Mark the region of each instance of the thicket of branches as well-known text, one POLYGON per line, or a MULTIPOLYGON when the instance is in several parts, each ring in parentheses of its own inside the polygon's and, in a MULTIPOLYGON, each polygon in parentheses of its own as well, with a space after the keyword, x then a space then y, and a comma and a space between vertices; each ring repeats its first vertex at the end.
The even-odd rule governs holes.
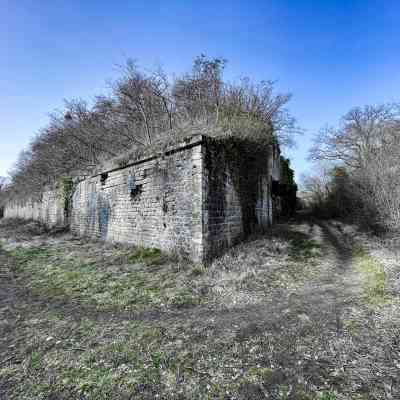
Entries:
POLYGON ((319 176, 309 177, 305 182, 306 189, 314 195, 314 202, 320 209, 324 208, 336 215, 355 215, 372 225, 377 225, 386 229, 400 229, 400 104, 390 103, 353 109, 343 117, 339 128, 329 128, 323 131, 317 139, 311 155, 314 160, 323 161, 332 161, 336 163, 335 167, 319 176))
POLYGON ((4 205, 5 198, 4 194, 5 195, 7 180, 5 177, 0 176, 0 218, 4 217, 3 216, 3 208, 5 204, 4 205))
POLYGON ((209 59, 203 55, 196 58, 191 71, 176 79, 170 79, 161 68, 149 72, 139 68, 135 62, 129 60, 122 69, 121 77, 112 83, 110 95, 97 96, 92 107, 82 100, 65 101, 65 108, 52 113, 48 125, 42 128, 33 139, 28 149, 22 152, 11 173, 10 193, 24 197, 41 191, 44 186, 54 183, 59 177, 76 175, 132 148, 141 148, 175 138, 180 131, 182 135, 190 135, 190 127, 203 126, 205 132, 214 130, 222 135, 246 136, 258 140, 271 140, 275 137, 283 144, 290 144, 296 123, 285 108, 290 98, 289 94, 275 94, 274 85, 271 81, 253 83, 247 78, 233 84, 223 81, 223 72, 227 62, 221 58, 209 59))

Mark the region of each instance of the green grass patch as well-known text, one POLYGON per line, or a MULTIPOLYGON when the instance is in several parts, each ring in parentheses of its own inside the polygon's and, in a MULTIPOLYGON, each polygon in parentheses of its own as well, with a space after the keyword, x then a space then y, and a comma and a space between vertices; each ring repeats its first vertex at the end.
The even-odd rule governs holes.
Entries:
POLYGON ((200 276, 206 273, 206 269, 207 268, 202 265, 194 265, 192 269, 191 270, 191 275, 194 277, 200 276))
MULTIPOLYGON (((156 393, 160 393, 162 381, 166 371, 175 374, 176 368, 172 351, 163 350, 166 341, 160 329, 145 326, 135 322, 124 323, 124 328, 94 325, 82 338, 80 326, 69 332, 69 340, 55 343, 49 347, 47 339, 49 332, 30 328, 29 335, 36 335, 36 346, 38 350, 33 352, 14 367, 0 370, 0 377, 8 380, 17 379, 12 399, 81 398, 98 400, 134 398, 141 398, 141 394, 151 388, 156 393)), ((56 337, 65 332, 65 321, 54 318, 50 333, 56 337)))
MULTIPOLYGON (((334 400, 329 397, 318 397, 309 392, 301 385, 288 385, 281 369, 258 366, 254 354, 248 351, 254 345, 263 345, 262 337, 253 337, 250 342, 232 343, 233 337, 206 335, 194 337, 197 331, 195 327, 174 326, 158 327, 135 321, 121 321, 96 323, 88 318, 76 322, 48 311, 47 321, 39 325, 25 325, 19 333, 35 339, 35 351, 30 353, 21 348, 24 359, 7 368, 0 369, 0 378, 14 383, 10 400, 28 399, 35 400, 51 398, 104 400, 109 399, 147 399, 156 397, 170 399, 201 399, 252 398, 252 388, 261 387, 278 397, 270 398, 313 400, 334 400), (250 365, 243 372, 243 365, 250 365)), ((19 345, 29 347, 28 343, 21 341, 19 345)))
POLYGON ((10 255, 17 259, 20 264, 28 262, 32 260, 45 259, 54 254, 48 247, 43 246, 39 247, 30 247, 26 248, 22 247, 18 247, 8 252, 10 255))
MULTIPOLYGON (((60 248, 52 248, 40 247, 26 248, 18 247, 8 253, 16 260, 16 271, 27 278, 27 283, 32 290, 46 296, 62 297, 92 305, 102 309, 112 308, 133 309, 141 309, 169 305, 176 307, 192 306, 199 303, 199 299, 194 295, 191 288, 186 286, 181 279, 182 271, 173 267, 170 261, 165 258, 158 249, 138 249, 132 254, 125 256, 125 265, 114 265, 112 259, 106 263, 100 258, 98 263, 94 258, 70 257, 67 250, 60 248), (157 271, 148 267, 151 265, 158 265, 157 271)), ((121 263, 121 256, 116 249, 115 259, 117 263, 121 263)))
POLYGON ((337 400, 337 396, 334 393, 330 392, 323 392, 318 398, 318 400, 337 400))
POLYGON ((360 323, 357 321, 349 319, 345 319, 344 321, 343 319, 343 326, 349 333, 353 334, 357 334, 361 327, 360 328, 360 323))
POLYGON ((269 382, 274 375, 274 371, 270 368, 258 367, 250 367, 246 372, 244 376, 248 381, 252 381, 257 382, 261 380, 262 381, 269 382))
POLYGON ((353 251, 353 260, 356 270, 361 274, 363 285, 363 297, 366 303, 373 305, 381 305, 389 301, 390 297, 387 293, 386 286, 386 274, 384 268, 377 260, 370 256, 367 252, 360 248, 355 248, 353 251))
POLYGON ((296 237, 290 240, 289 256, 292 261, 298 262, 304 261, 309 261, 321 256, 321 246, 316 240, 304 238, 296 237))
POLYGON ((157 265, 161 264, 163 260, 162 253, 159 249, 155 248, 151 248, 139 247, 133 253, 128 256, 128 261, 131 263, 143 263, 147 265, 152 265, 156 264, 157 265))
POLYGON ((195 296, 194 296, 192 292, 186 289, 187 290, 184 289, 180 290, 169 299, 169 303, 174 306, 178 308, 184 308, 194 306, 198 304, 199 304, 199 298, 195 296))
POLYGON ((36 351, 35 351, 30 355, 29 364, 29 368, 35 370, 37 370, 41 368, 42 364, 42 357, 40 353, 36 351))
MULTIPOLYGON (((13 273, 15 285, 24 289, 23 296, 16 296, 2 308, 4 325, 4 355, 0 370, 1 391, 5 390, 3 397, 11 400, 76 399, 104 400, 109 399, 248 399, 257 398, 313 400, 355 399, 351 380, 356 369, 342 370, 341 355, 358 355, 363 362, 366 344, 360 340, 344 341, 331 322, 332 313, 318 312, 318 302, 288 297, 307 281, 314 285, 325 282, 314 278, 319 272, 320 245, 304 234, 297 232, 285 238, 284 252, 275 252, 278 263, 271 268, 270 252, 264 243, 250 248, 251 252, 228 258, 225 265, 217 264, 217 271, 223 270, 222 279, 212 269, 189 263, 175 262, 155 249, 139 249, 80 241, 65 241, 42 247, 16 248, 1 255, 13 273), (238 297, 238 307, 232 310, 216 307, 212 295, 213 284, 225 284, 232 279, 224 293, 256 294, 254 306, 238 297), (201 302, 206 307, 186 312, 145 313, 135 320, 137 314, 118 310, 154 310, 163 304, 179 308, 190 307, 201 302), (299 312, 310 316, 310 325, 299 319, 299 312), (274 295, 258 304, 259 293, 274 295), (46 306, 61 295, 65 301, 46 306), (93 312, 93 305, 102 310, 109 309, 113 312, 93 312), (287 241, 290 249, 290 258, 286 257, 287 241), (203 283, 208 292, 202 295, 203 283), (29 290, 42 296, 31 296, 29 290), (312 306, 310 314, 305 306, 312 306)), ((384 270, 364 252, 354 252, 354 258, 365 282, 367 294, 382 297, 385 293, 384 270)), ((392 343, 389 330, 376 331, 368 326, 370 334, 383 349, 377 347, 373 354, 383 351, 387 343, 392 343)), ((343 326, 349 333, 368 328, 359 317, 358 323, 344 319, 343 326)), ((383 398, 384 394, 378 385, 368 385, 366 397, 383 398)), ((371 364, 360 363, 363 373, 376 371, 375 358, 371 358, 371 364)))

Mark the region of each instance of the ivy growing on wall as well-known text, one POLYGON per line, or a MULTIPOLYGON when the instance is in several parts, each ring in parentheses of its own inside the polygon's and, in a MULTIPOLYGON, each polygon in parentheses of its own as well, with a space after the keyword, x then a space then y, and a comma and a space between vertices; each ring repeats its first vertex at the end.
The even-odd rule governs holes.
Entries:
POLYGON ((73 179, 70 177, 62 177, 58 179, 56 184, 57 196, 60 201, 64 206, 64 214, 66 218, 68 218, 70 213, 70 211, 72 204, 72 198, 74 186, 73 179))
POLYGON ((280 189, 280 193, 282 201, 282 215, 292 215, 296 208, 297 199, 296 195, 297 191, 297 185, 294 179, 294 172, 290 165, 290 160, 281 156, 280 161, 281 172, 280 189))
POLYGON ((209 185, 209 198, 213 198, 216 203, 214 206, 223 217, 225 210, 225 194, 221 189, 225 187, 228 173, 238 195, 240 203, 243 221, 243 232, 245 236, 251 234, 254 230, 257 224, 256 211, 256 206, 261 176, 267 176, 268 172, 268 161, 271 154, 270 142, 260 143, 255 143, 251 140, 241 139, 232 139, 228 141, 223 141, 208 139, 214 144, 207 147, 206 166, 209 171, 212 178, 209 185), (224 164, 229 168, 225 171, 224 164))

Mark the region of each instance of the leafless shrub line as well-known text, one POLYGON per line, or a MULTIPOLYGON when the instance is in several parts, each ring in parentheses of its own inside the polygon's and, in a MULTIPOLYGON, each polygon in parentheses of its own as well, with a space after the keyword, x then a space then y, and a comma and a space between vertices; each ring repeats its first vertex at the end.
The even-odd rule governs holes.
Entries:
POLYGON ((388 103, 355 108, 348 112, 342 119, 338 128, 326 128, 319 134, 311 151, 311 158, 316 161, 333 162, 335 166, 323 169, 320 175, 308 177, 304 180, 304 189, 310 194, 314 205, 318 208, 323 208, 330 213, 345 215, 353 214, 358 216, 371 225, 379 226, 387 230, 399 230, 400 224, 400 103, 388 103))
POLYGON ((278 138, 281 144, 290 144, 297 129, 295 121, 286 109, 286 105, 290 98, 290 94, 275 94, 274 83, 270 81, 255 83, 246 78, 236 83, 225 82, 222 75, 227 61, 220 58, 210 59, 203 55, 195 59, 191 71, 175 79, 170 79, 161 67, 149 72, 139 68, 136 62, 129 60, 121 69, 121 76, 111 84, 111 95, 96 96, 93 107, 81 99, 66 101, 63 109, 51 113, 49 123, 37 133, 26 150, 22 151, 12 171, 8 194, 22 198, 42 191, 44 186, 53 184, 59 177, 78 175, 106 160, 120 155, 130 149, 139 149, 164 141, 168 141, 182 135, 190 136, 191 130, 199 126, 222 135, 232 135, 264 141, 278 138))

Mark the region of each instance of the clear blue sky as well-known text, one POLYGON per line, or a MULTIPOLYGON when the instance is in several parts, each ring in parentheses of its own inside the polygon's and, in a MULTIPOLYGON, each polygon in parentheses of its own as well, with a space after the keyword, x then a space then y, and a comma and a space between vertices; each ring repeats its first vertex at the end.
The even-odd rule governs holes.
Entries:
POLYGON ((279 90, 293 92, 290 109, 306 132, 298 141, 298 148, 289 152, 298 176, 311 168, 306 159, 311 136, 326 124, 335 124, 348 109, 356 105, 396 100, 400 98, 400 2, 387 0, 309 1, 292 0, 228 1, 183 1, 31 0, 0 0, 0 175, 4 175, 38 128, 46 124, 49 112, 62 105, 63 98, 79 97, 90 100, 94 95, 107 90, 106 80, 117 76, 116 64, 122 64, 127 57, 137 58, 145 68, 161 63, 167 71, 179 73, 190 68, 191 60, 202 52, 210 56, 221 56, 229 60, 226 77, 230 80, 246 75, 258 80, 267 79, 277 80, 279 90))

